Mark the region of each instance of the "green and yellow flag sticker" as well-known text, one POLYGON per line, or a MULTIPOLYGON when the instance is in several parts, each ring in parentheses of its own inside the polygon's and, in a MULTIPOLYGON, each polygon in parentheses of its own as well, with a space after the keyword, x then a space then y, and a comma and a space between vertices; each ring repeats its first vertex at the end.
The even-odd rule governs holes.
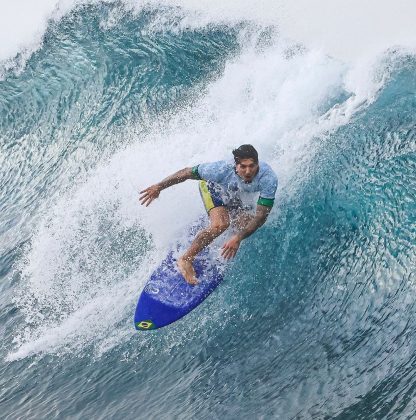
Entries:
POLYGON ((136 323, 136 325, 137 329, 144 330, 148 330, 153 329, 156 327, 154 323, 150 320, 146 320, 136 323))

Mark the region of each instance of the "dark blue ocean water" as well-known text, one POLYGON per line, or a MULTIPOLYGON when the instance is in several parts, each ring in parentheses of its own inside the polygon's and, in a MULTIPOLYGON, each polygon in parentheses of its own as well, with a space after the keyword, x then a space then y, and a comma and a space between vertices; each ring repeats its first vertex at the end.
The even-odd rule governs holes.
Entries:
POLYGON ((411 419, 416 411, 415 302, 416 290, 416 59, 412 54, 390 49, 368 72, 367 87, 351 82, 351 69, 339 61, 283 40, 274 27, 260 27, 248 22, 229 24, 192 24, 181 10, 168 8, 129 10, 117 3, 78 7, 58 21, 50 22, 42 44, 19 71, 8 70, 0 84, 0 334, 0 418, 158 418, 411 419), (135 304, 147 278, 183 229, 203 211, 194 183, 164 192, 158 203, 146 210, 138 207, 137 192, 182 167, 227 156, 232 148, 246 142, 252 142, 277 171, 280 181, 277 203, 266 225, 244 242, 222 285, 201 305, 184 319, 160 331, 136 333, 133 323, 135 304))

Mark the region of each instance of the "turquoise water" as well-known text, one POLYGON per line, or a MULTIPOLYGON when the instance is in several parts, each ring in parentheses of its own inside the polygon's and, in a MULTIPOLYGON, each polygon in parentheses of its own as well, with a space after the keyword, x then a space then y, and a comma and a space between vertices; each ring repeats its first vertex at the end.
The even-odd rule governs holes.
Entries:
POLYGON ((413 418, 416 407, 415 311, 416 281, 416 61, 414 55, 398 49, 387 51, 365 77, 355 78, 354 69, 334 58, 283 39, 275 28, 243 21, 231 23, 193 22, 181 9, 164 7, 132 10, 115 3, 79 6, 58 20, 50 21, 41 46, 25 61, 22 53, 14 59, 18 67, 8 66, 0 83, 1 192, 0 205, 0 332, 0 408, 2 418, 192 418, 371 419, 413 418), (227 156, 234 146, 251 141, 279 175, 278 201, 266 225, 243 243, 234 263, 228 267, 224 282, 204 303, 182 320, 160 331, 137 333, 132 322, 136 302, 148 276, 187 225, 203 212, 196 185, 190 182, 163 192, 159 201, 147 209, 138 206, 137 191, 182 167, 227 156))

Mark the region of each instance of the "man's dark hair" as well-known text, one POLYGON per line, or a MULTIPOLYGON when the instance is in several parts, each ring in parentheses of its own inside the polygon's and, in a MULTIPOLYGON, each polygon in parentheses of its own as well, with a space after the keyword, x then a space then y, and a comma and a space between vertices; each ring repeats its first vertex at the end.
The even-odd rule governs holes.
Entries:
POLYGON ((234 158, 236 164, 239 164, 242 159, 253 159, 255 163, 258 163, 258 153, 254 147, 249 144, 245 144, 240 146, 232 151, 234 158))

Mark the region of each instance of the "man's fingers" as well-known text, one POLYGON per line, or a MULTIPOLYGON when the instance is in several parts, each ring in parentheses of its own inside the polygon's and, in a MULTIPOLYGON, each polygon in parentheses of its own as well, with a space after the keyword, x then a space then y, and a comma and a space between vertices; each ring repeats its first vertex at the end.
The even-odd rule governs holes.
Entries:
POLYGON ((236 255, 237 249, 232 248, 230 247, 226 244, 224 244, 222 248, 223 248, 221 255, 226 259, 230 259, 236 255))
POLYGON ((227 252, 224 256, 224 258, 228 260, 232 258, 235 254, 233 251, 234 250, 229 250, 229 252, 227 252))
POLYGON ((143 202, 144 201, 148 199, 148 195, 146 193, 145 195, 139 196, 139 201, 143 202))
POLYGON ((141 205, 145 205, 147 207, 155 198, 154 193, 152 193, 151 188, 151 187, 148 188, 140 192, 139 200, 141 205))
POLYGON ((144 195, 146 196, 139 197, 139 201, 142 203, 143 203, 149 199, 149 196, 148 195, 144 195))
POLYGON ((148 188, 147 188, 139 192, 141 195, 147 194, 151 193, 151 187, 150 187, 148 188))
POLYGON ((148 196, 144 196, 139 199, 139 200, 141 204, 141 205, 145 205, 147 207, 151 202, 152 200, 153 202, 153 198, 147 195, 148 196))

